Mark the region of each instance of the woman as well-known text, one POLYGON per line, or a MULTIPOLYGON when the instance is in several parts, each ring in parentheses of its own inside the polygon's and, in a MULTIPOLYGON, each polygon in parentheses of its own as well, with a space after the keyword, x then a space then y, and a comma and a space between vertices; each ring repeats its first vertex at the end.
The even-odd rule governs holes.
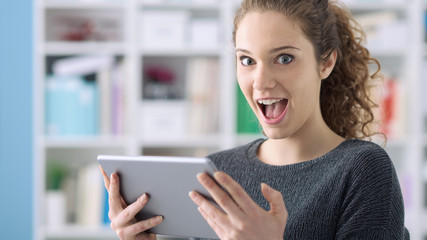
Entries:
MULTIPOLYGON (((376 134, 371 126, 374 120, 372 110, 375 105, 369 97, 368 82, 379 77, 379 73, 369 74, 368 63, 379 64, 360 43, 362 32, 353 21, 349 12, 334 2, 325 0, 244 0, 236 16, 233 37, 236 49, 237 75, 240 87, 260 123, 267 138, 256 140, 244 146, 213 154, 209 156, 221 172, 214 174, 215 181, 205 174, 200 174, 198 178, 223 210, 218 209, 197 192, 191 192, 190 196, 205 219, 221 239, 410 239, 404 224, 404 213, 401 192, 392 162, 382 148, 373 143, 361 139, 368 138, 376 134)), ((143 232, 160 223, 161 217, 135 223, 133 217, 148 202, 146 194, 128 207, 120 204, 117 175, 113 174, 111 183, 104 173, 105 183, 110 192, 110 210, 111 225, 121 239, 154 239, 154 235, 148 235, 143 232)))

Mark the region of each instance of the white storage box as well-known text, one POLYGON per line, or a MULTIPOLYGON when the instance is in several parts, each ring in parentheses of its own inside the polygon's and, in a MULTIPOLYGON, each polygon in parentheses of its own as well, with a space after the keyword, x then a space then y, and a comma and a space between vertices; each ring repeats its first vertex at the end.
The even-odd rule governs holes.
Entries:
POLYGON ((146 100, 140 105, 138 122, 140 131, 139 130, 140 139, 149 141, 150 139, 157 140, 162 139, 166 140, 171 139, 177 139, 182 138, 188 134, 188 102, 175 100, 175 101, 158 100, 148 101, 146 100))
POLYGON ((193 19, 190 26, 191 32, 191 37, 190 44, 193 49, 208 49, 210 50, 217 49, 219 44, 219 25, 218 20, 214 19, 193 19))
POLYGON ((188 26, 190 15, 189 11, 162 11, 148 10, 142 12, 140 23, 142 29, 140 39, 140 44, 144 49, 155 50, 181 49, 185 47, 187 40, 188 30, 188 26))

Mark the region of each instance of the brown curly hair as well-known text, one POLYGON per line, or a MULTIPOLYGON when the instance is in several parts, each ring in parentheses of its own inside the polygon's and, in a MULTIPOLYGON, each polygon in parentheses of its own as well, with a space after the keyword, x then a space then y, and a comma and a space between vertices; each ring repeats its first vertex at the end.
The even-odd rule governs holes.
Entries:
POLYGON ((372 135, 381 134, 374 128, 375 120, 373 110, 378 105, 370 98, 370 91, 374 81, 382 79, 380 72, 380 64, 375 58, 371 57, 369 51, 363 46, 365 35, 361 27, 353 18, 349 10, 344 6, 335 1, 321 0, 243 0, 234 20, 233 40, 235 44, 237 30, 240 22, 247 13, 254 12, 274 11, 279 12, 296 21, 300 24, 301 29, 314 46, 316 58, 318 62, 326 60, 334 51, 338 52, 335 66, 330 76, 322 81, 320 96, 320 103, 322 115, 327 125, 337 134, 345 138, 366 138, 371 139, 372 135), (370 64, 376 66, 376 71, 371 75, 369 69, 370 64))

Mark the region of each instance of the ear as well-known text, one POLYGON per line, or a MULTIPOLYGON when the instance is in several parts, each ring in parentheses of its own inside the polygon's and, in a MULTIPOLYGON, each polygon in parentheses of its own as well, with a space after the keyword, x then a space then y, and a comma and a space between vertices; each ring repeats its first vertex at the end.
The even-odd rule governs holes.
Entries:
POLYGON ((329 57, 321 62, 320 65, 320 76, 322 80, 327 78, 330 74, 334 68, 336 62, 337 56, 337 51, 335 50, 333 51, 332 51, 329 57))

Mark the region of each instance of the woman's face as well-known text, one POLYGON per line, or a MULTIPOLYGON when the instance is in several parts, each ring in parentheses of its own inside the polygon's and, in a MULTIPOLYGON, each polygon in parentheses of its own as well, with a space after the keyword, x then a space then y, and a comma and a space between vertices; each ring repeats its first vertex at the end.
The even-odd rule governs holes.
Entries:
POLYGON ((255 12, 249 13, 241 20, 236 33, 236 46, 237 76, 240 87, 248 102, 262 126, 265 134, 271 139, 280 139, 295 136, 302 131, 318 126, 319 121, 323 121, 320 110, 319 98, 321 79, 326 78, 332 69, 326 68, 325 64, 319 64, 316 60, 313 46, 303 33, 298 24, 281 13, 269 11, 267 12, 255 12))

